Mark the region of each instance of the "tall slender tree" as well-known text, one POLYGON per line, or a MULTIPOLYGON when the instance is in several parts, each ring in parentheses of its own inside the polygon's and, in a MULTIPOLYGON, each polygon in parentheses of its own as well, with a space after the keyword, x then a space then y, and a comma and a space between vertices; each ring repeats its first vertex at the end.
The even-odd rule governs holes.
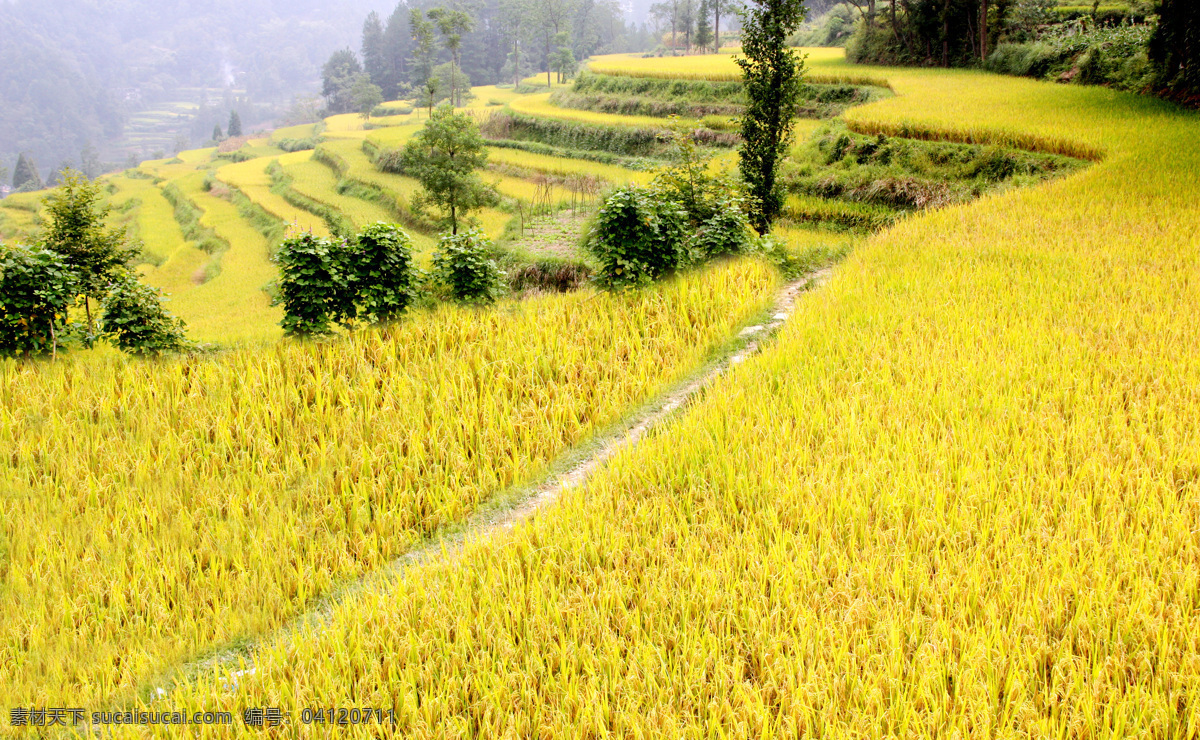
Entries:
POLYGON ((474 22, 468 14, 460 10, 438 7, 428 11, 428 18, 435 23, 438 30, 442 34, 444 46, 451 54, 453 67, 450 77, 451 86, 450 93, 451 104, 457 107, 463 106, 461 91, 457 89, 456 80, 459 74, 462 42, 462 35, 474 29, 474 22))
POLYGON ((747 184, 752 198, 750 222, 760 234, 765 234, 782 209, 783 198, 777 179, 778 165, 786 153, 800 96, 804 66, 802 58, 787 45, 787 38, 796 31, 805 16, 804 0, 750 0, 750 4, 742 12, 742 56, 734 60, 741 68, 747 104, 742 120, 743 144, 739 152, 741 177, 747 184))
POLYGON ((361 50, 362 63, 364 70, 369 76, 372 83, 382 88, 387 81, 387 59, 386 55, 383 24, 377 12, 371 11, 364 22, 362 31, 361 50))
MULTIPOLYGON (((413 42, 413 54, 412 65, 415 85, 420 88, 430 89, 431 83, 436 87, 433 79, 433 71, 437 63, 436 30, 433 23, 428 20, 420 9, 412 8, 410 15, 410 25, 413 42)), ((432 113, 432 98, 430 104, 432 113)))

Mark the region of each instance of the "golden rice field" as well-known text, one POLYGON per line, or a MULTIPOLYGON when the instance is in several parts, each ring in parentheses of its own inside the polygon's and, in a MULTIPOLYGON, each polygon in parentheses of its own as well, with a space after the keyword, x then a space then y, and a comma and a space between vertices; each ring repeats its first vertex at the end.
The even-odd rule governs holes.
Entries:
MULTIPOLYGON (((734 62, 738 51, 713 55, 645 58, 635 54, 615 54, 592 57, 587 70, 599 74, 689 80, 734 81, 742 79, 740 69, 734 62)), ((805 80, 815 83, 837 83, 889 87, 888 76, 866 72, 864 67, 844 64, 844 51, 839 48, 806 48, 798 49, 808 67, 805 80)))
POLYGON ((580 442, 683 375, 770 302, 779 280, 765 264, 746 259, 689 275, 657 290, 623 296, 583 292, 542 297, 488 311, 445 306, 383 331, 370 331, 330 344, 294 343, 167 363, 69 359, 49 366, 0 362, 0 447, 6 451, 0 473, 0 541, 4 555, 0 599, 0 693, 16 705, 94 704, 127 697, 180 662, 280 626, 346 579, 377 569, 439 528, 454 523, 506 487, 530 479, 569 446, 580 442))
POLYGON ((488 164, 506 165, 544 174, 565 177, 584 175, 600 178, 615 185, 631 183, 648 184, 654 173, 630 170, 619 166, 564 157, 540 154, 521 150, 498 147, 488 147, 488 164))
POLYGON ((271 160, 256 158, 235 164, 228 164, 219 168, 216 172, 220 180, 236 188, 273 217, 283 222, 296 231, 309 231, 322 236, 329 236, 329 230, 323 219, 305 210, 295 207, 281 196, 271 192, 271 180, 266 168, 271 160))
MULTIPOLYGON (((860 244, 827 286, 801 299, 777 341, 709 386, 702 399, 641 445, 618 453, 592 480, 511 533, 472 545, 458 558, 409 569, 402 578, 343 600, 321 628, 268 640, 247 658, 256 669, 228 689, 225 667, 171 691, 160 705, 183 708, 368 706, 394 708, 397 726, 384 732, 406 737, 795 737, 1196 738, 1200 733, 1200 334, 1194 328, 1200 276, 1200 118, 1160 102, 1111 91, 964 72, 849 68, 827 61, 826 71, 886 76, 897 96, 851 112, 855 125, 882 129, 908 123, 945 136, 1022 135, 1034 141, 1095 147, 1105 158, 1071 177, 911 217, 860 244)), ((374 736, 360 725, 345 736, 374 736)))
MULTIPOLYGON (((587 110, 559 107, 549 102, 550 92, 525 96, 514 100, 508 104, 509 108, 517 113, 538 117, 590 124, 613 125, 647 128, 666 128, 669 124, 668 119, 661 117, 634 115, 623 115, 587 110)), ((696 124, 694 120, 680 118, 680 124, 696 124)), ((727 121, 729 117, 713 116, 727 121)))
MULTIPOLYGON (((229 243, 230 248, 218 257, 219 272, 206 281, 193 279, 191 288, 175 285, 168 308, 177 315, 186 319, 190 336, 202 341, 256 341, 280 337, 278 324, 283 312, 270 306, 270 300, 263 288, 277 277, 276 266, 269 261, 268 246, 265 237, 240 215, 232 202, 203 190, 204 173, 198 171, 171 181, 203 212, 200 222, 229 243)), ((147 283, 158 284, 157 270, 147 272, 147 283)))
POLYGON ((337 192, 338 177, 328 166, 311 158, 311 152, 304 151, 282 156, 278 161, 283 166, 286 173, 292 177, 291 186, 294 190, 339 212, 348 218, 357 229, 376 222, 392 222, 395 218, 388 210, 376 203, 343 195, 337 192))

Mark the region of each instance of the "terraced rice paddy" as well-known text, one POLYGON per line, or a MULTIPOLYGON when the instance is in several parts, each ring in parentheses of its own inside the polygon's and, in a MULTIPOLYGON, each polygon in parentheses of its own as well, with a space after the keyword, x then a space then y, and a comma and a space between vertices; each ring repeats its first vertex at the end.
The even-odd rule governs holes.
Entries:
POLYGON ((376 203, 339 194, 337 190, 338 178, 328 166, 312 159, 310 152, 299 152, 291 155, 285 155, 278 160, 287 174, 292 177, 291 187, 303 195, 321 203, 349 218, 357 230, 376 221, 391 222, 395 219, 392 213, 376 203))
POLYGON ((1190 325, 1200 294, 1200 210, 1197 205, 1200 121, 1155 101, 1090 88, 1069 88, 963 72, 874 69, 893 84, 898 97, 852 112, 857 126, 882 128, 911 123, 948 136, 1021 133, 1033 139, 1104 149, 1107 158, 1068 179, 906 219, 859 246, 828 287, 804 300, 775 347, 739 367, 666 431, 616 459, 589 484, 520 530, 346 601, 318 631, 272 641, 251 656, 256 669, 232 690, 205 676, 167 699, 175 705, 208 709, 267 699, 300 708, 340 702, 396 707, 399 734, 418 737, 476 733, 493 736, 938 736, 1194 737, 1200 684, 1200 503, 1200 340, 1190 325))
MULTIPOLYGON (((1200 692, 1200 336, 1193 327, 1200 291, 1200 118, 1145 97, 966 72, 850 67, 823 50, 808 57, 820 79, 884 81, 897 95, 845 113, 850 131, 1021 147, 1088 158, 1090 167, 1028 189, 998 187, 974 202, 908 213, 794 194, 775 234, 795 252, 853 250, 824 287, 802 298, 775 340, 709 385, 695 403, 523 525, 344 594, 314 622, 275 631, 346 580, 377 570, 427 536, 546 469, 552 460, 692 368, 764 307, 780 278, 757 261, 727 262, 644 294, 558 294, 483 312, 450 308, 327 344, 284 344, 158 365, 80 355, 50 366, 0 364, 0 433, 14 453, 0 469, 0 691, 22 704, 81 703, 211 711, 275 705, 291 710, 347 705, 393 709, 396 727, 346 727, 346 737, 943 737, 1197 738, 1200 692), (242 662, 194 663, 227 648, 242 662)), ((148 163, 204 211, 203 222, 231 242, 216 277, 177 296, 202 333, 274 324, 260 287, 273 275, 264 240, 226 200, 204 191, 205 163, 148 163)), ((363 139, 389 135, 343 119, 323 145, 338 171, 301 153, 280 159, 295 181, 319 196, 343 178, 372 184, 407 203, 413 181, 374 169, 363 139)), ((728 80, 729 57, 593 59, 592 71, 728 80)), ((591 162, 497 146, 494 162, 557 177, 592 168, 591 162)), ((503 186, 519 198, 534 181, 506 173, 503 186)), ((647 175, 603 165, 604 179, 647 175)))

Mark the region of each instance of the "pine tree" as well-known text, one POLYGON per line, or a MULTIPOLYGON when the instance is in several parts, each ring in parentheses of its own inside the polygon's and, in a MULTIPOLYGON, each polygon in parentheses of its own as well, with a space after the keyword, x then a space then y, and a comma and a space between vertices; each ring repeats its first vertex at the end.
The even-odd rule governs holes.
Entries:
POLYGON ((238 137, 243 135, 242 124, 238 113, 235 109, 231 114, 227 128, 228 136, 231 138, 238 137))
POLYGON ((220 142, 224 137, 221 128, 219 124, 215 124, 213 129, 212 140, 215 142, 220 142))
POLYGON ((384 37, 384 28, 378 13, 371 11, 363 24, 361 54, 363 67, 371 82, 382 89, 387 80, 387 68, 384 37))
POLYGON ((42 178, 32 158, 23 153, 19 155, 14 171, 13 180, 13 188, 17 190, 38 190, 44 187, 42 178))
POLYGON ((695 42, 696 47, 703 51, 713 42, 712 34, 712 30, 709 20, 710 5, 708 0, 701 0, 696 21, 695 42))

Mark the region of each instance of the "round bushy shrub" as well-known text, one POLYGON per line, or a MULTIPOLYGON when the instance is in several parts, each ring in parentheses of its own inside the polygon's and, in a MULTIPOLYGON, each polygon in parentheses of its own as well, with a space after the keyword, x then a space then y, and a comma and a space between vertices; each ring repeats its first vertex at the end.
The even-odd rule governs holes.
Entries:
POLYGON ((355 303, 357 282, 357 275, 350 261, 350 251, 342 241, 317 237, 310 232, 287 239, 279 247, 275 259, 281 265, 277 296, 274 303, 283 306, 285 315, 280 324, 288 335, 315 336, 331 333, 335 322, 344 323, 355 318, 357 314, 355 303))
POLYGON ((162 293, 157 289, 140 283, 131 275, 125 275, 110 285, 109 290, 102 303, 102 314, 99 326, 102 335, 122 351, 136 355, 160 355, 166 353, 185 351, 193 346, 186 337, 183 322, 169 313, 162 305, 162 293))
POLYGON ((468 303, 492 303, 503 293, 503 281, 505 276, 490 255, 491 242, 476 228, 457 233, 443 235, 432 261, 434 280, 455 300, 468 303))
POLYGON ((78 284, 77 277, 61 255, 51 250, 39 247, 5 247, 0 244, 0 356, 35 355, 54 351, 61 340, 59 332, 65 325, 67 311, 74 299, 78 284))
POLYGON ((742 199, 735 197, 728 197, 718 200, 712 214, 702 225, 696 234, 693 243, 693 251, 698 259, 707 259, 745 251, 753 232, 748 220, 742 199))
POLYGON ((415 297, 418 273, 413 264, 411 238, 396 225, 378 222, 363 229, 356 238, 357 249, 352 258, 358 289, 359 316, 372 322, 388 321, 403 313, 415 297))
POLYGON ((606 198, 593 223, 585 245, 588 250, 601 264, 596 280, 604 287, 615 288, 633 287, 650 283, 675 271, 685 260, 687 249, 688 216, 683 207, 659 191, 633 186, 626 186, 615 190, 606 198))

